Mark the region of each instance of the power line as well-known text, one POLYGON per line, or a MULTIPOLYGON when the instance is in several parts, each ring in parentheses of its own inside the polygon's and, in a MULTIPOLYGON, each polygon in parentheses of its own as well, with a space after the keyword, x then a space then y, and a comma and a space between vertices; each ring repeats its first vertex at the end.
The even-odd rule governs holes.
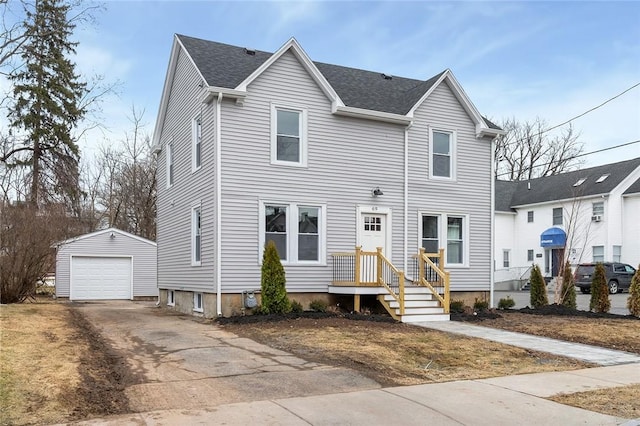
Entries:
MULTIPOLYGON (((589 113, 594 111, 602 107, 608 103, 616 99, 637 87, 640 86, 640 82, 639 82, 621 92, 614 96, 606 100, 600 104, 590 109, 567 120, 561 123, 548 128, 528 137, 537 137, 543 134, 555 129, 563 126, 575 120, 584 116, 589 113)), ((507 146, 515 144, 521 142, 525 139, 523 138, 504 144, 503 146, 507 146)))
MULTIPOLYGON (((538 167, 543 167, 564 161, 568 161, 582 157, 598 153, 615 149, 623 147, 632 145, 638 143, 640 143, 640 139, 634 141, 628 142, 614 146, 601 149, 585 153, 578 154, 564 159, 549 162, 535 165, 531 166, 531 169, 540 168, 538 167)), ((510 172, 504 172, 496 175, 496 177, 504 176, 512 173, 510 172)))

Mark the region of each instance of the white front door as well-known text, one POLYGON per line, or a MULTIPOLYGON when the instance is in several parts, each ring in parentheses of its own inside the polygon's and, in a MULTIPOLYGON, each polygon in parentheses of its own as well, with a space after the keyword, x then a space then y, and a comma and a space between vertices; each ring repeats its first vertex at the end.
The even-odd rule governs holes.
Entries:
POLYGON ((359 245, 361 246, 363 251, 375 252, 378 247, 382 247, 383 254, 385 254, 386 242, 386 215, 384 214, 362 213, 359 245))

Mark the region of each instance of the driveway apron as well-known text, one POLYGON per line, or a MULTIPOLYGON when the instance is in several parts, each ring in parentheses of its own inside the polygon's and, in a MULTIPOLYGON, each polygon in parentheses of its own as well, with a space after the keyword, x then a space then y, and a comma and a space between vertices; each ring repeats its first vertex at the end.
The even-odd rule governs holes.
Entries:
POLYGON ((224 404, 347 392, 381 388, 378 383, 351 370, 306 361, 290 354, 226 332, 215 324, 200 321, 188 316, 174 314, 156 307, 154 302, 103 301, 82 303, 75 305, 110 344, 126 359, 134 373, 140 378, 138 383, 125 388, 131 409, 136 412, 177 408, 190 409, 218 406, 224 404))

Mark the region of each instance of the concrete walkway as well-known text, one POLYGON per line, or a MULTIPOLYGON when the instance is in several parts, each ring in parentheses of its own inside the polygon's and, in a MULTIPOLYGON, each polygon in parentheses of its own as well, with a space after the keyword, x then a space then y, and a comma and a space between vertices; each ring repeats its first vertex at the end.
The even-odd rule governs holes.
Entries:
POLYGON ((539 351, 567 357, 605 366, 632 363, 640 363, 640 356, 636 354, 577 343, 557 340, 549 338, 514 332, 464 323, 456 321, 449 321, 445 322, 428 322, 412 323, 415 325, 445 332, 480 338, 527 349, 539 351))
POLYGON ((391 424, 414 425, 527 425, 550 424, 575 425, 615 425, 640 426, 640 419, 626 419, 601 414, 560 404, 544 399, 552 395, 623 386, 640 382, 640 364, 622 365, 561 372, 531 374, 485 379, 389 388, 334 394, 278 399, 267 399, 260 401, 223 405, 207 409, 154 411, 87 421, 76 423, 82 425, 178 425, 209 424, 242 425, 248 424, 267 425, 384 425, 391 424))

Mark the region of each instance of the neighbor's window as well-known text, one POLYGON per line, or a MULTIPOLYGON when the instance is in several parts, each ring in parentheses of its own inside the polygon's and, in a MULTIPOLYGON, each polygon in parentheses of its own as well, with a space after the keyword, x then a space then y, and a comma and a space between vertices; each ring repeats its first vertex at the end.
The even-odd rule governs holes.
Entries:
POLYGON ((174 181, 174 164, 173 143, 169 143, 167 146, 166 161, 166 169, 167 183, 167 187, 172 186, 174 181))
POLYGON ((283 204, 272 204, 266 203, 261 205, 262 217, 260 243, 262 249, 267 241, 272 240, 276 245, 281 261, 291 264, 322 263, 324 258, 325 220, 324 206, 315 206, 291 203, 283 204))
POLYGON ((199 206, 192 209, 192 266, 199 266, 201 263, 201 209, 199 206))
POLYGON ((533 262, 534 258, 534 250, 530 249, 527 252, 527 261, 529 262, 533 262))
POLYGON ((194 306, 193 310, 197 312, 203 312, 203 294, 201 293, 194 293, 194 306))
POLYGON ((604 202, 596 202, 592 203, 592 215, 597 216, 595 215, 603 216, 604 214, 604 202))
POLYGON ((202 131, 202 118, 199 116, 193 120, 192 127, 192 170, 195 171, 201 168, 201 153, 202 131))
POLYGON ((592 248, 593 258, 593 262, 604 262, 604 246, 593 246, 592 248))
POLYGON ((455 132, 449 132, 434 130, 430 130, 430 150, 431 154, 430 159, 430 177, 445 178, 453 179, 454 175, 454 168, 455 132))
POLYGON ((447 219, 447 264, 464 264, 464 238, 463 217, 453 217, 449 216, 447 219))
POLYGON ((621 262, 621 246, 619 245, 615 245, 613 246, 612 257, 612 261, 615 262, 621 262))
POLYGON ((534 211, 528 211, 527 214, 527 222, 529 223, 533 223, 534 221, 534 211))
POLYGON ((554 208, 553 211, 553 220, 552 224, 555 225, 562 225, 563 223, 563 208, 554 208))
POLYGON ((422 246, 427 253, 438 253, 439 247, 439 217, 430 215, 422 215, 422 246))
POLYGON ((509 268, 510 266, 510 251, 508 250, 503 250, 503 267, 505 268, 509 268))
POLYGON ((272 163, 278 164, 300 166, 306 166, 306 110, 302 109, 287 108, 272 106, 272 136, 271 159, 272 163))

